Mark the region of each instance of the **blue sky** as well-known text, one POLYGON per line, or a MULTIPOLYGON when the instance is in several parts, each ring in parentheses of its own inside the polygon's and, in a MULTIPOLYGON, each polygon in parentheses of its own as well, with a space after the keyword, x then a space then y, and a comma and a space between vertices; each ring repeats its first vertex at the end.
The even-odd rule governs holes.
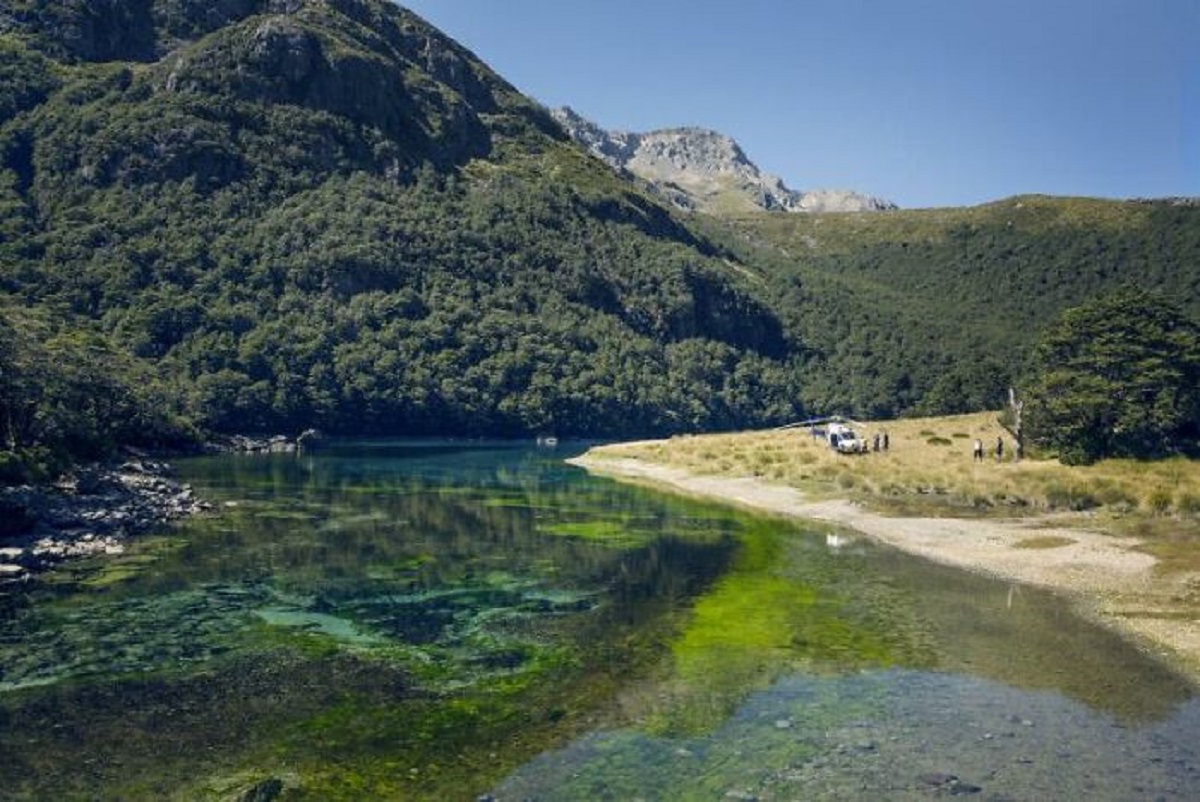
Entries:
POLYGON ((970 205, 1026 192, 1113 197, 1200 195, 1200 0, 640 0, 402 0, 406 5, 471 50, 521 90, 549 106, 568 105, 607 128, 641 131, 689 124, 712 128, 735 137, 755 163, 796 189, 850 188, 887 198, 907 207, 970 205))

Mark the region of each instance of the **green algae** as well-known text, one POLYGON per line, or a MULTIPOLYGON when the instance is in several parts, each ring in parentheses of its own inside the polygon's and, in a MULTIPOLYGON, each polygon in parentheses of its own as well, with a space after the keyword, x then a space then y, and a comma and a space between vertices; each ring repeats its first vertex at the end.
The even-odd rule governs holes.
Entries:
MULTIPOLYGON (((664 777, 698 798, 721 798, 735 773, 736 752, 709 739, 736 726, 747 698, 793 671, 837 675, 873 667, 932 665, 931 626, 917 612, 923 580, 902 585, 868 567, 878 554, 826 550, 823 539, 786 523, 590 479, 560 465, 492 457, 455 463, 424 457, 413 463, 346 455, 307 459, 200 460, 188 478, 208 497, 242 500, 219 517, 188 522, 157 546, 103 571, 76 574, 32 592, 0 624, 0 707, 0 748, 21 759, 0 769, 0 782, 24 797, 226 799, 280 777, 283 799, 451 799, 478 796, 540 753, 603 725, 633 728, 596 746, 615 760, 630 760, 622 778, 588 767, 588 787, 653 791, 664 777), (78 766, 71 754, 111 753, 111 764, 78 766), (702 773, 676 750, 706 753, 716 761, 702 773), (155 741, 168 746, 158 762, 155 741)), ((763 754, 785 753, 786 732, 744 730, 763 754)), ((831 711, 805 720, 802 705, 789 713, 797 728, 835 726, 841 721, 831 711)), ((838 710, 871 713, 870 702, 848 699, 838 710)))
POLYGON ((643 543, 650 537, 654 537, 653 533, 639 533, 630 529, 624 521, 594 520, 590 521, 565 521, 538 526, 539 533, 582 540, 618 548, 625 548, 643 543))
POLYGON ((597 517, 595 511, 573 513, 569 510, 558 510, 555 520, 542 519, 537 522, 536 530, 539 534, 572 539, 619 549, 636 547, 653 541, 662 536, 666 524, 675 535, 698 541, 720 537, 739 527, 741 522, 733 518, 718 517, 714 520, 684 516, 667 519, 658 516, 626 515, 616 518, 597 517))
POLYGON ((762 689, 785 673, 797 671, 847 670, 923 664, 929 657, 920 637, 910 638, 896 623, 904 601, 868 585, 848 566, 836 564, 827 554, 811 549, 796 531, 779 524, 765 523, 747 528, 731 570, 695 602, 683 631, 671 644, 671 666, 659 704, 646 718, 647 731, 658 734, 700 734, 722 723, 751 691, 762 689))
POLYGON ((51 584, 58 582, 70 586, 78 586, 99 591, 109 591, 148 571, 181 545, 178 540, 161 536, 147 536, 127 542, 120 553, 99 555, 65 566, 63 570, 52 575, 49 579, 51 584))

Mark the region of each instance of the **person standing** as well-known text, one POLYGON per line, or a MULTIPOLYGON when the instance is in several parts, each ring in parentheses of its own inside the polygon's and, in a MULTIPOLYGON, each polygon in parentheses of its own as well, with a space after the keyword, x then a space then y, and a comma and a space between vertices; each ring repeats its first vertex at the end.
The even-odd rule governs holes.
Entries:
POLYGON ((1004 442, 1002 437, 998 437, 997 440, 996 449, 995 453, 997 462, 1003 462, 1004 442))
POLYGON ((982 462, 984 457, 983 448, 983 444, 982 439, 976 438, 973 443, 973 460, 982 462))

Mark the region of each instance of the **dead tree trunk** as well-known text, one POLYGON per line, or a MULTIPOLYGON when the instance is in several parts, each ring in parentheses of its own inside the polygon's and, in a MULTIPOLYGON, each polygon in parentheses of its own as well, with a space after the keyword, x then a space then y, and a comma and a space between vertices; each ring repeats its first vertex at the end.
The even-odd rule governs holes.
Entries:
POLYGON ((1011 434, 1015 442, 1014 451, 1014 460, 1019 461, 1023 458, 1025 445, 1023 437, 1022 416, 1025 401, 1017 399, 1015 388, 1009 387, 1009 412, 1011 417, 1007 426, 1002 420, 1001 425, 1011 434))

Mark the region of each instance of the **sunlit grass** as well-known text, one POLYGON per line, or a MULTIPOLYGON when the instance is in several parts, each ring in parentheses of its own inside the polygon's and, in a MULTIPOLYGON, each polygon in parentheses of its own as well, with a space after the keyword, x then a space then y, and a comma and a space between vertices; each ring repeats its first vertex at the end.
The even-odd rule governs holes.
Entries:
POLYGON ((804 215, 780 215, 761 212, 737 215, 734 221, 741 230, 768 235, 772 241, 787 245, 793 252, 818 254, 843 253, 881 244, 902 242, 920 244, 945 242, 952 232, 966 226, 1013 225, 1026 232, 1040 233, 1057 228, 1086 227, 1095 230, 1132 230, 1146 224, 1152 212, 1149 206, 1107 200, 1026 195, 972 207, 928 209, 894 210, 883 213, 839 213, 804 215))
POLYGON ((1200 567, 1194 544, 1200 541, 1200 461, 1177 458, 1156 461, 1108 460, 1089 466, 1065 466, 1054 460, 1034 458, 1012 461, 1013 441, 992 412, 972 415, 864 423, 858 432, 871 440, 877 432, 888 434, 889 450, 859 455, 839 455, 806 429, 676 437, 666 441, 608 446, 597 451, 598 455, 639 457, 701 474, 757 477, 768 482, 796 487, 815 498, 847 497, 884 513, 909 515, 1006 516, 1053 513, 1075 514, 1089 525, 1122 534, 1152 533, 1164 556, 1181 568, 1200 567), (984 461, 973 460, 973 441, 978 437, 986 445, 984 461), (1004 439, 1003 461, 995 458, 997 438, 1004 439))

